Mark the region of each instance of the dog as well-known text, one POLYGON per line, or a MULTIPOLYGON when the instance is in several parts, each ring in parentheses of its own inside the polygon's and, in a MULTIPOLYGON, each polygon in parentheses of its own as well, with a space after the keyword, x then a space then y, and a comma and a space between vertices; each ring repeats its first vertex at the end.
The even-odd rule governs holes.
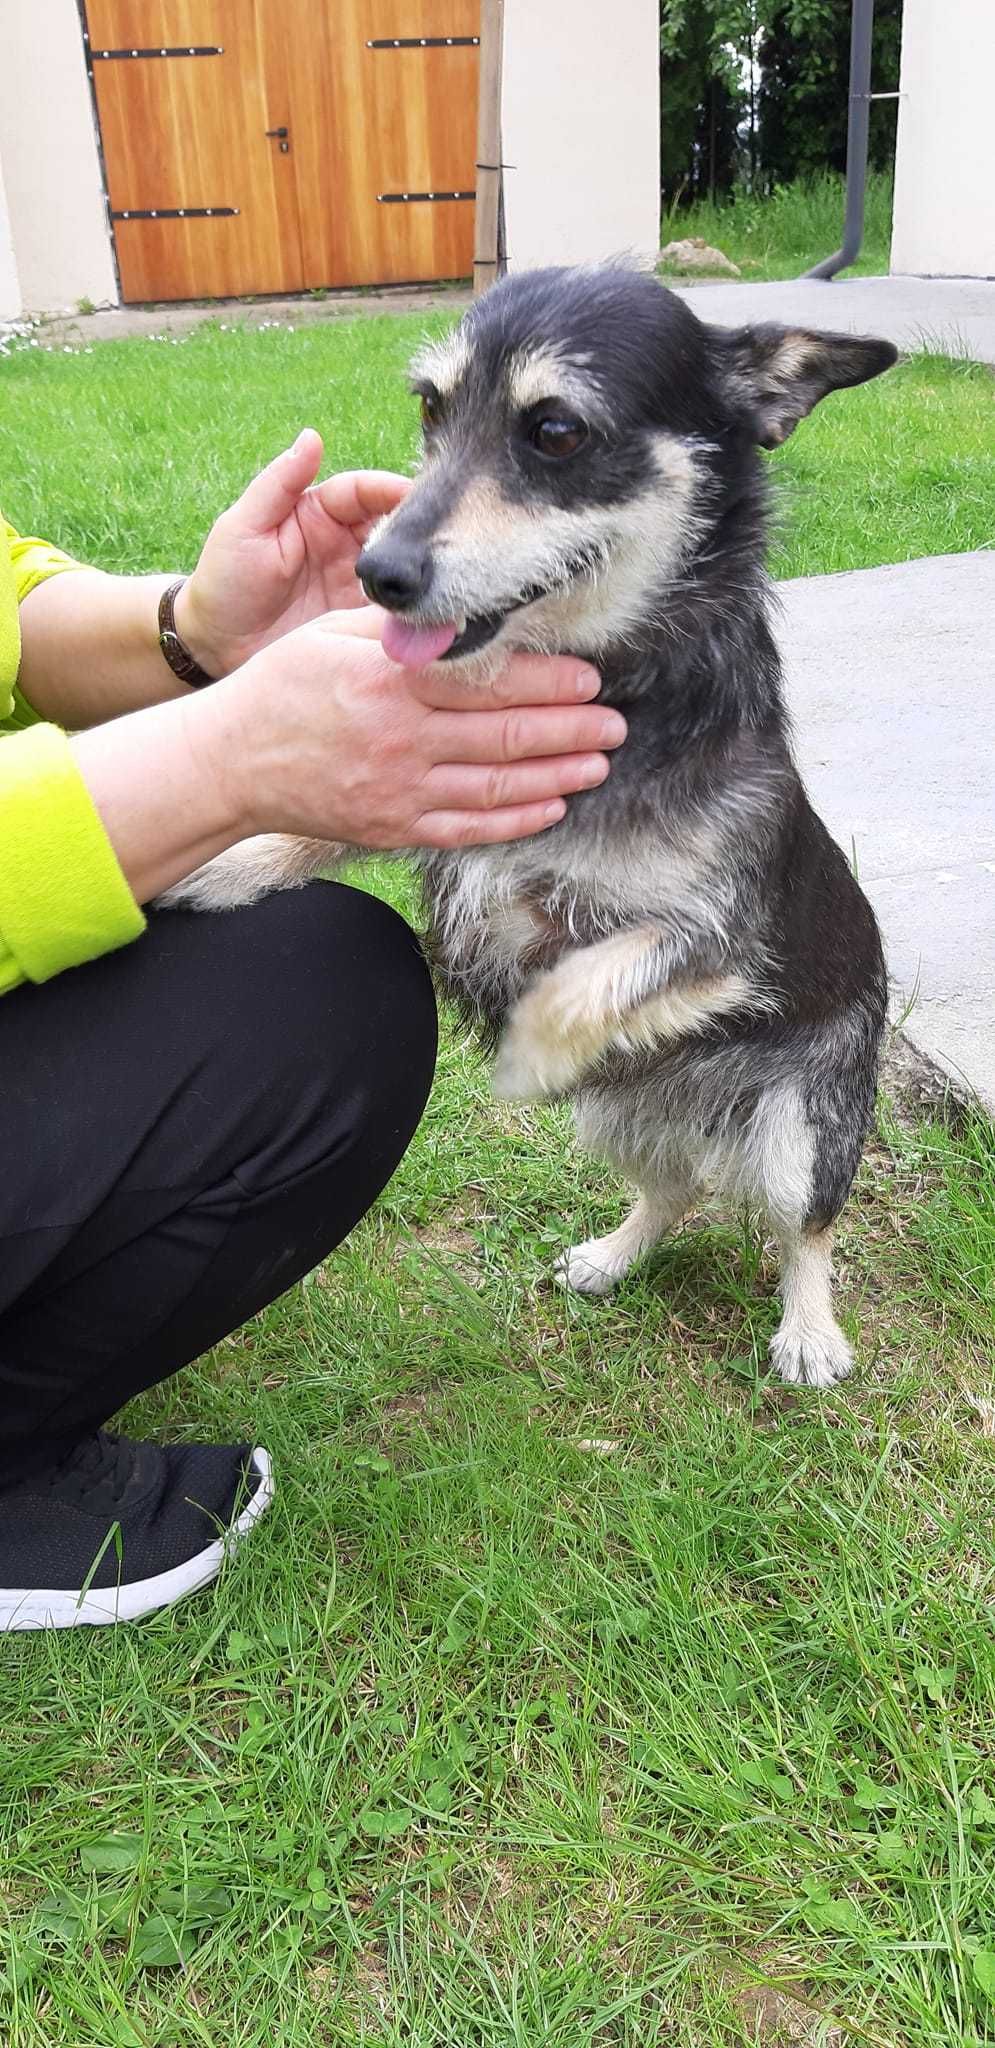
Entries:
MULTIPOLYGON (((437 659, 474 678, 496 674, 511 649, 569 653, 591 660, 603 675, 602 700, 625 713, 629 734, 605 784, 571 798, 564 820, 538 837, 494 847, 416 854, 427 911, 429 953, 443 986, 496 1047, 494 1092, 514 1101, 570 1097, 581 1143, 619 1167, 638 1192, 631 1214, 609 1235, 571 1247, 557 1263, 558 1280, 583 1294, 603 1295, 709 1191, 762 1213, 780 1245, 783 1318, 771 1344, 771 1363, 784 1382, 827 1388, 850 1371, 853 1355, 832 1311, 831 1244, 869 1129, 886 1007, 886 974, 877 922, 844 857, 811 807, 793 761, 764 560, 769 490, 758 448, 774 448, 827 393, 876 377, 897 359, 885 340, 764 326, 710 327, 652 277, 617 266, 513 274, 492 287, 445 338, 422 349, 411 377, 423 414, 424 461, 409 495, 369 538, 356 565, 368 597, 388 611, 384 650, 415 667, 437 659)), ((306 880, 329 864, 329 847, 268 837, 233 848, 168 897, 213 908, 306 880)))

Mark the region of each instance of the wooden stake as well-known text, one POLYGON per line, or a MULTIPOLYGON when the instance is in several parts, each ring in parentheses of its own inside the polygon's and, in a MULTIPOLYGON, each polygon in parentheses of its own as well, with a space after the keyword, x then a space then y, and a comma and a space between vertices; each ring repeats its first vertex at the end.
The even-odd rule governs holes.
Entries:
POLYGON ((504 0, 481 0, 475 222, 474 293, 479 294, 499 276, 502 176, 501 163, 502 131, 501 117, 504 22, 504 0))

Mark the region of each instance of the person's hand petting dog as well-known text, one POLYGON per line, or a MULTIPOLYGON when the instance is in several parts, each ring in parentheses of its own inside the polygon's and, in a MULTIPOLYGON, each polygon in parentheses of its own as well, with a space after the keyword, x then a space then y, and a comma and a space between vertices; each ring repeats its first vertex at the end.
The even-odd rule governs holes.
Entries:
POLYGON ((475 691, 437 671, 412 672, 391 663, 378 643, 382 615, 372 607, 324 616, 261 650, 250 662, 213 687, 83 733, 74 742, 77 759, 138 901, 147 901, 221 851, 256 833, 279 832, 370 847, 463 846, 516 839, 541 831, 563 816, 566 795, 602 782, 608 771, 607 753, 626 737, 620 714, 590 701, 601 687, 597 672, 570 657, 515 656, 495 683, 475 691))
POLYGON ((240 498, 217 519, 205 542, 196 567, 177 598, 175 617, 180 636, 208 675, 224 676, 279 638, 324 614, 367 605, 354 571, 356 559, 375 523, 398 506, 411 481, 388 471, 346 472, 315 483, 323 452, 321 436, 307 427, 292 445, 255 477, 240 498))
POLYGON ((625 738, 625 722, 617 711, 591 703, 601 685, 596 670, 572 658, 517 654, 494 682, 474 686, 437 666, 412 672, 388 659, 378 641, 386 615, 375 606, 323 616, 271 646, 205 696, 201 731, 208 725, 214 768, 238 836, 276 831, 378 848, 457 846, 505 841, 542 830, 564 816, 566 795, 600 784, 608 773, 607 753, 625 738))

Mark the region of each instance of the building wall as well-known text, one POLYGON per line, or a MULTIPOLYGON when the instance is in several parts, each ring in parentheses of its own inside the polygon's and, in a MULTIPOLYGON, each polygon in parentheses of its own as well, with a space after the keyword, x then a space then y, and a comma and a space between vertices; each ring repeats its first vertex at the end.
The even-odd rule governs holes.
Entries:
MULTIPOLYGON (((506 0, 504 83, 504 160, 507 234, 511 267, 590 260, 623 254, 649 264, 659 247, 658 0, 553 0, 506 0)), ((0 66, 0 318, 71 307, 81 298, 117 302, 117 290, 76 0, 2 0, 3 42, 0 66)))
POLYGON ((0 323, 18 318, 22 309, 20 285, 14 252, 1 165, 0 166, 0 323))
POLYGON ((992 119, 991 98, 995 67, 995 7, 992 0, 904 0, 891 272, 995 277, 995 124, 992 119))
POLYGON ((659 250, 659 14, 656 0, 506 0, 502 155, 506 163, 505 206, 509 266, 514 269, 549 263, 571 263, 625 254, 649 264, 659 250))
MULTIPOLYGON (((0 163, 23 308, 32 312, 71 307, 84 295, 97 302, 118 298, 102 191, 98 151, 92 117, 80 22, 75 0, 2 0, 3 27, 0 66, 0 163)), ((3 289, 3 222, 0 214, 0 293, 3 289)))

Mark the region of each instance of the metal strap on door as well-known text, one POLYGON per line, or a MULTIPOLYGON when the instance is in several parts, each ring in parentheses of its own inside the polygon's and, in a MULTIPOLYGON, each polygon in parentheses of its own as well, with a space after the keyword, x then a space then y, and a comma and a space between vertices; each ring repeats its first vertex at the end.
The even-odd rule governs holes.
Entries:
POLYGON ((224 53, 224 46, 177 46, 129 47, 98 49, 91 47, 87 37, 88 53, 91 62, 140 59, 193 58, 213 57, 224 53))
POLYGON ((479 47, 479 37, 475 36, 415 37, 367 39, 366 44, 367 49, 381 50, 479 47))
POLYGON ((240 208, 222 205, 210 207, 167 208, 111 210, 111 219, 115 221, 233 217, 240 213, 240 208))
POLYGON ((421 202, 471 201, 476 197, 473 190, 459 191, 386 192, 377 193, 378 203, 397 204, 421 202))

